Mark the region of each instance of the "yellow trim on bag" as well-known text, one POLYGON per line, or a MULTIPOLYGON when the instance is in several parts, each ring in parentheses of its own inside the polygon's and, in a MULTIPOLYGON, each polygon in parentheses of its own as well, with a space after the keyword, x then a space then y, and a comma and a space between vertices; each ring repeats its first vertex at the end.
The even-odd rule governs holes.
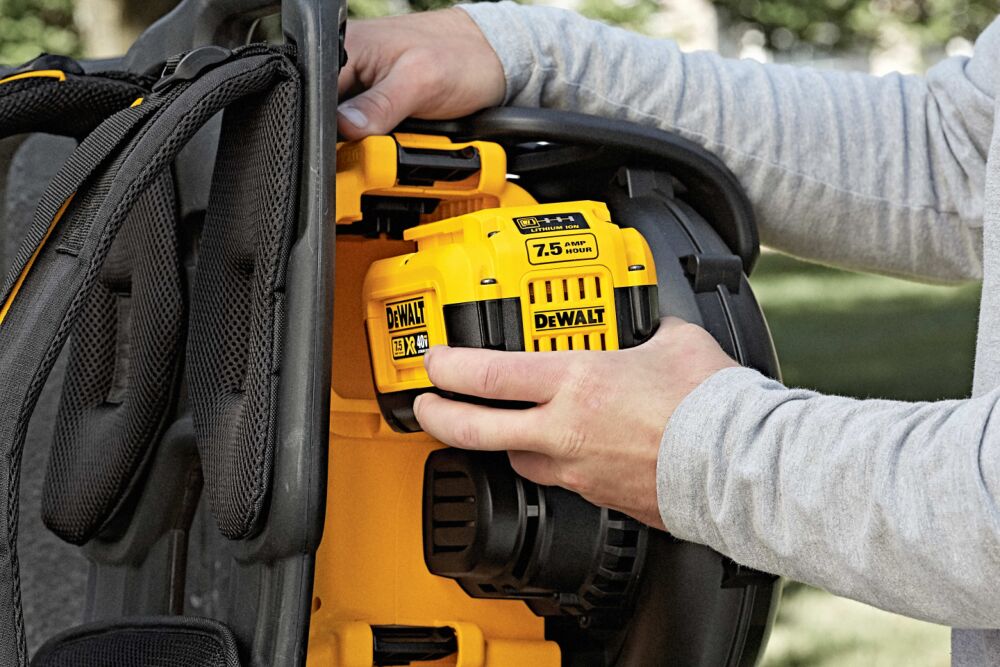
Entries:
POLYGON ((31 78, 53 78, 62 81, 66 81, 66 74, 60 70, 39 70, 20 73, 9 76, 0 80, 0 85, 13 81, 31 78))
POLYGON ((0 310, 0 326, 3 323, 13 303, 34 263, 56 226, 68 207, 76 193, 70 195, 57 212, 50 224, 43 238, 32 254, 19 276, 5 302, 0 310))
POLYGON ((144 99, 143 97, 139 97, 130 105, 130 109, 131 108, 137 107, 143 103, 144 99))

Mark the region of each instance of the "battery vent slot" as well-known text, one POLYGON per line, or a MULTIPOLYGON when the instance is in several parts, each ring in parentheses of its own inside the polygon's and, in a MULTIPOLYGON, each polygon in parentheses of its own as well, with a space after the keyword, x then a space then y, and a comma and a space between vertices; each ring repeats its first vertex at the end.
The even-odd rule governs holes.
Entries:
POLYGON ((609 276, 603 268, 596 267, 580 275, 579 270, 562 277, 535 278, 526 283, 526 293, 522 298, 528 317, 526 322, 528 350, 545 351, 600 350, 617 349, 617 344, 609 348, 609 336, 615 333, 613 322, 615 318, 613 295, 614 290, 609 276))
POLYGON ((462 552, 474 543, 476 530, 476 509, 475 487, 471 478, 461 471, 435 471, 433 479, 433 493, 431 509, 432 549, 435 554, 462 552))

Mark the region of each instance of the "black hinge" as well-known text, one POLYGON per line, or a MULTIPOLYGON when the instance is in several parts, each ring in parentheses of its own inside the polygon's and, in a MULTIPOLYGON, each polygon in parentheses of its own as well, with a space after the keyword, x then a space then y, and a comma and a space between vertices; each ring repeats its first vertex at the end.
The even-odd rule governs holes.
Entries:
POLYGON ((218 46, 210 45, 197 48, 183 54, 169 58, 166 62, 161 77, 153 86, 152 91, 160 92, 181 81, 192 81, 206 71, 226 62, 233 57, 233 52, 229 49, 218 46))
POLYGON ((726 287, 730 293, 739 293, 743 271, 743 264, 741 258, 735 255, 697 254, 680 258, 684 270, 691 280, 694 292, 699 293, 715 291, 718 286, 726 287))
POLYGON ((779 578, 775 575, 759 571, 749 567, 743 566, 727 558, 723 562, 723 575, 721 584, 721 588, 739 588, 757 585, 768 585, 772 583, 779 578))

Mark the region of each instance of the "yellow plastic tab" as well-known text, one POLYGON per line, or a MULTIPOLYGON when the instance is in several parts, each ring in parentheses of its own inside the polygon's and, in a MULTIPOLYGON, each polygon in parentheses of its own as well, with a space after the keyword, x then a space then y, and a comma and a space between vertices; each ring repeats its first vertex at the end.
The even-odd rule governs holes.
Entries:
POLYGON ((66 81, 66 74, 60 70, 39 70, 20 73, 16 74, 0 79, 0 85, 14 81, 32 78, 52 78, 61 81, 66 81))
POLYGON ((500 145, 490 142, 478 141, 453 143, 443 137, 409 134, 399 134, 392 136, 375 136, 337 146, 337 175, 336 224, 348 224, 361 219, 361 197, 367 195, 438 199, 442 202, 428 220, 440 219, 490 207, 533 203, 534 199, 520 187, 507 180, 506 154, 500 145), (407 148, 459 150, 468 147, 474 147, 479 153, 481 168, 478 173, 460 182, 438 182, 431 186, 400 185, 397 181, 397 144, 407 148))

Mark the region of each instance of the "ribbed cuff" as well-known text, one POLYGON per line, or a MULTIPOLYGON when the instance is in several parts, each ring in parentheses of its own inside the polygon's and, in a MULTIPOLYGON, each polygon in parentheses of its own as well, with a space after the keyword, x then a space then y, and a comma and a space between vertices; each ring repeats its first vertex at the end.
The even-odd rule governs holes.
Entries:
POLYGON ((657 485, 658 507, 666 529, 677 538, 704 544, 715 542, 708 490, 710 475, 725 474, 714 466, 725 438, 733 436, 732 429, 737 422, 736 410, 747 393, 773 382, 755 370, 744 368, 727 368, 713 374, 686 397, 671 416, 662 438, 657 461, 657 485))

